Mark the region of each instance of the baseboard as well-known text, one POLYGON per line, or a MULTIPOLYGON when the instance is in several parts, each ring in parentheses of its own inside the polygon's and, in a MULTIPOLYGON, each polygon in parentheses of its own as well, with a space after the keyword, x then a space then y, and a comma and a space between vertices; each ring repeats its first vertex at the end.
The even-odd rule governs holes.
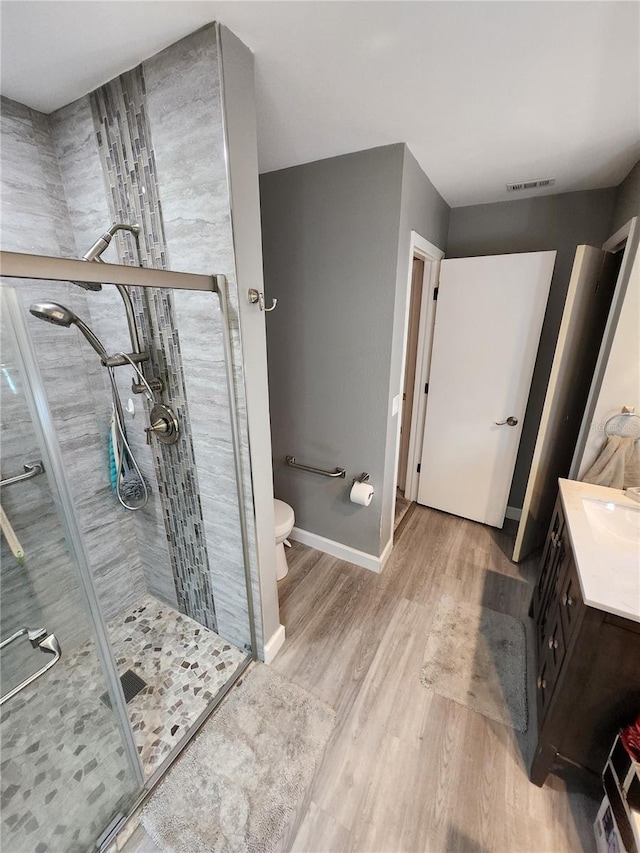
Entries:
POLYGON ((275 658, 285 641, 285 628, 283 625, 279 625, 278 629, 275 631, 267 642, 264 647, 264 663, 270 664, 275 658))
POLYGON ((522 514, 522 509, 515 507, 507 506, 505 514, 505 518, 513 520, 520 521, 522 514))
POLYGON ((393 541, 393 535, 389 540, 382 553, 380 557, 380 571, 383 570, 390 555, 392 551, 394 542, 393 541))
POLYGON ((375 556, 313 533, 294 527, 289 538, 330 555, 362 567, 377 573, 381 572, 385 561, 388 557, 387 549, 390 554, 392 541, 386 546, 382 556, 375 556))

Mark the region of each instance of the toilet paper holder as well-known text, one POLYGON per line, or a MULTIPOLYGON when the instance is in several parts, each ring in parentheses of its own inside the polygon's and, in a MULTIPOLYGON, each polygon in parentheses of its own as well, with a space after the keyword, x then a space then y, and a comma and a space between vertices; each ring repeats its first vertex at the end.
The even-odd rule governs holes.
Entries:
POLYGON ((369 473, 365 472, 364 472, 357 477, 352 480, 352 486, 357 482, 359 482, 364 483, 369 481, 370 477, 369 473))

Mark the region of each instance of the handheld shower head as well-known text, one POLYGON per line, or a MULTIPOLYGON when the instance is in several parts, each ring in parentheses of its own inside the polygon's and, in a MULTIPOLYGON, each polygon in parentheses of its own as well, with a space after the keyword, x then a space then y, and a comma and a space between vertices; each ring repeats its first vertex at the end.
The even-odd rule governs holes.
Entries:
POLYGON ((57 303, 37 303, 30 306, 30 313, 37 318, 53 324, 69 328, 73 323, 77 326, 92 347, 100 357, 103 362, 107 362, 108 356, 104 347, 99 339, 90 328, 90 327, 69 309, 57 303))
POLYGON ((53 324, 69 328, 76 318, 74 313, 62 305, 55 303, 37 303, 30 306, 30 313, 37 318, 53 324))

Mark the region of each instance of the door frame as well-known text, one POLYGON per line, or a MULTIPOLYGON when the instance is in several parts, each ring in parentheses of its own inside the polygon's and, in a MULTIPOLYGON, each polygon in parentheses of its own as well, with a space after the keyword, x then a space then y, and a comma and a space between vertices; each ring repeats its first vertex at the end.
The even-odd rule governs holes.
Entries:
POLYGON ((602 249, 609 252, 624 251, 622 263, 619 272, 606 326, 604 332, 591 386, 568 477, 570 479, 578 479, 586 449, 589 434, 617 327, 637 249, 636 233, 638 217, 634 216, 621 227, 603 244, 602 249))
MULTIPOLYGON (((419 463, 422 451, 422 438, 426 408, 426 395, 421 392, 429 376, 435 309, 434 290, 438 283, 440 264, 445 255, 443 251, 412 229, 411 233, 408 262, 407 286, 402 343, 402 365, 400 379, 400 396, 404 387, 409 318, 412 284, 413 260, 416 256, 425 262, 423 275, 414 388, 414 397, 409 428, 410 432, 405 493, 408 500, 415 501, 417 496, 418 484, 417 464, 419 463)), ((391 503, 391 531, 393 536, 400 442, 401 415, 397 421, 393 484, 393 499, 391 503)))

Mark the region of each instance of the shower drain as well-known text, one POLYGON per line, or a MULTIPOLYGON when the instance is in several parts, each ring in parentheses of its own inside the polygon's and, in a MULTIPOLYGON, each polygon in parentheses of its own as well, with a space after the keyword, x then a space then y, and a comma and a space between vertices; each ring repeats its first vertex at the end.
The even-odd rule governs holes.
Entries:
MULTIPOLYGON (((129 703, 143 688, 147 686, 145 681, 132 670, 128 669, 120 678, 126 704, 129 703)), ((107 691, 100 696, 100 701, 110 709, 112 708, 111 700, 107 691)))

